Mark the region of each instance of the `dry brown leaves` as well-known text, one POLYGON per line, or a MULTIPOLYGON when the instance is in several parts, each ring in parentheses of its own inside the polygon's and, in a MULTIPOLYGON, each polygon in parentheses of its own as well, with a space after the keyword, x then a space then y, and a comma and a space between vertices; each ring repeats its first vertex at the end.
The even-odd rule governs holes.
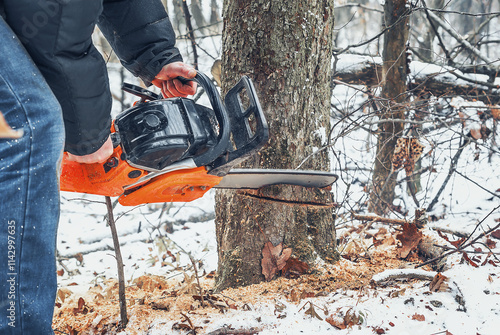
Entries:
POLYGON ((294 257, 290 257, 287 261, 285 265, 282 270, 282 275, 287 278, 296 278, 308 272, 310 266, 306 263, 301 261, 294 257))
POLYGON ((285 267, 287 261, 290 257, 292 253, 292 248, 283 248, 282 242, 275 247, 271 242, 267 242, 264 247, 262 251, 262 255, 263 257, 261 261, 262 273, 267 281, 273 279, 277 272, 281 270, 285 267))
POLYGON ((418 229, 415 224, 409 223, 405 223, 403 226, 403 232, 396 235, 396 238, 401 241, 402 247, 400 250, 400 257, 404 259, 409 255, 411 251, 415 250, 422 239, 423 235, 418 229))
POLYGON ((499 239, 500 241, 500 230, 496 230, 491 233, 491 237, 496 238, 494 239, 499 239))
POLYGON ((491 108, 492 115, 495 120, 500 120, 500 108, 494 107, 496 108, 491 108))
POLYGON ((425 316, 420 314, 415 313, 412 317, 412 320, 421 321, 425 321, 425 316))
POLYGON ((491 131, 487 126, 483 125, 482 125, 478 128, 474 128, 470 129, 469 136, 477 140, 481 139, 485 139, 488 138, 491 133, 491 131))
POLYGON ((326 320, 328 323, 337 328, 340 329, 352 328, 353 326, 363 324, 365 317, 364 313, 355 310, 350 308, 344 313, 340 307, 336 313, 329 316, 326 320))
POLYGON ((394 170, 398 170, 404 166, 407 176, 412 175, 416 161, 419 159, 425 147, 421 144, 417 138, 406 138, 398 138, 394 151, 393 158, 392 162, 394 170))
POLYGON ((429 285, 429 291, 432 292, 443 292, 447 290, 448 288, 448 277, 445 276, 440 273, 437 273, 429 285))

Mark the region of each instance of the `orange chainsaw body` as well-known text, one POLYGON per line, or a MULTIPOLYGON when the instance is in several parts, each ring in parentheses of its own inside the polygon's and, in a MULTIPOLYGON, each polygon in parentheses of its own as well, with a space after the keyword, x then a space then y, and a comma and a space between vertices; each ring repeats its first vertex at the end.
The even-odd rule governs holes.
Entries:
POLYGON ((137 182, 141 177, 145 176, 150 172, 140 169, 134 168, 121 159, 122 150, 119 145, 105 164, 83 164, 68 160, 68 155, 64 152, 61 175, 61 191, 86 193, 114 197, 121 196, 118 200, 123 206, 134 206, 146 203, 169 202, 188 202, 200 198, 210 189, 219 183, 222 177, 208 175, 205 167, 173 171, 156 177, 137 185, 129 190, 125 190, 126 186, 137 182))

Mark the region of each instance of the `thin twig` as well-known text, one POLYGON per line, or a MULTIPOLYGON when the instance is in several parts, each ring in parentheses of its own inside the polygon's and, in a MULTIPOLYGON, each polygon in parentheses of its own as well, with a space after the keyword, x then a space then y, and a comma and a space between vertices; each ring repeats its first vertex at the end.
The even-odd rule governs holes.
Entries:
POLYGON ((190 39, 193 51, 194 64, 193 65, 195 69, 198 69, 198 58, 196 41, 195 39, 194 32, 191 21, 191 15, 186 0, 182 0, 182 7, 185 17, 186 24, 188 31, 189 39, 190 39))
POLYGON ((436 23, 444 30, 460 43, 468 50, 475 55, 480 59, 486 63, 491 64, 495 62, 486 56, 482 54, 480 50, 471 45, 465 38, 455 31, 438 16, 430 11, 425 13, 427 13, 432 20, 436 23))
POLYGON ((460 148, 459 148, 454 156, 451 161, 449 170, 444 182, 443 183, 434 198, 428 206, 426 211, 428 212, 432 211, 433 208, 436 204, 441 194, 444 190, 448 183, 451 177, 456 170, 456 166, 459 158, 467 144, 470 142, 467 138, 465 142, 460 148))
POLYGON ((379 222, 393 224, 399 225, 403 225, 409 221, 405 220, 399 219, 394 219, 377 216, 367 215, 361 215, 353 213, 352 212, 352 217, 357 220, 362 221, 366 221, 379 222))
POLYGON ((124 266, 117 232, 115 222, 113 215, 113 207, 110 196, 105 196, 108 214, 107 216, 109 227, 110 225, 115 252, 117 264, 119 287, 119 299, 121 322, 121 327, 125 329, 128 322, 126 303, 125 288, 124 266))
POLYGON ((500 195, 496 194, 482 186, 478 183, 466 176, 457 170, 455 172, 459 175, 466 179, 467 180, 471 182, 486 192, 495 197, 496 197, 500 198, 500 195))
MULTIPOLYGON (((429 260, 416 266, 418 268, 423 266, 434 262, 450 255, 454 253, 459 252, 472 245, 478 241, 481 238, 500 228, 500 223, 495 226, 480 234, 475 238, 470 241, 470 242, 466 244, 462 243, 460 246, 455 249, 449 251, 439 256, 429 260)), ((492 210, 476 225, 476 229, 474 231, 493 213, 500 208, 500 204, 492 210)), ((466 242, 472 235, 474 232, 470 234, 468 239, 463 242, 466 242)))

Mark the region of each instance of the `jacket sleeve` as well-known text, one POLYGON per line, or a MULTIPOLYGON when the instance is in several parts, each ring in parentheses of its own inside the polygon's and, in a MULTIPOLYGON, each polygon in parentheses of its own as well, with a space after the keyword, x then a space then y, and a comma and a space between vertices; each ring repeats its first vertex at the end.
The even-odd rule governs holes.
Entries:
POLYGON ((140 77, 148 86, 164 65, 177 61, 182 61, 182 57, 175 45, 175 34, 163 5, 160 0, 103 0, 103 11, 98 21, 98 25, 125 68, 135 75, 140 77))
POLYGON ((112 101, 108 82, 106 65, 101 55, 92 44, 91 36, 102 8, 102 1, 78 0, 66 1, 44 0, 3 0, 7 22, 18 36, 47 81, 62 107, 64 116, 66 135, 66 145, 65 150, 77 155, 84 155, 92 153, 99 149, 106 140, 110 131, 110 114, 112 101))

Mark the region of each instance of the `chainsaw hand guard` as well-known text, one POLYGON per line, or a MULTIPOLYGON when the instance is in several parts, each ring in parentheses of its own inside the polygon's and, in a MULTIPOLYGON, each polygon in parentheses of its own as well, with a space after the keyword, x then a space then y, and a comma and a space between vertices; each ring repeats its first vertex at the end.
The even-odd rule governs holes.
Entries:
POLYGON ((229 112, 230 127, 232 139, 229 143, 225 153, 210 164, 211 169, 208 173, 219 176, 224 176, 232 167, 241 163, 255 153, 268 141, 269 135, 268 126, 257 96, 253 83, 247 76, 243 76, 240 80, 226 95, 225 100, 225 105, 229 112), (248 99, 248 107, 244 106, 242 99, 248 99), (247 94, 242 97, 241 94, 244 90, 247 94))

